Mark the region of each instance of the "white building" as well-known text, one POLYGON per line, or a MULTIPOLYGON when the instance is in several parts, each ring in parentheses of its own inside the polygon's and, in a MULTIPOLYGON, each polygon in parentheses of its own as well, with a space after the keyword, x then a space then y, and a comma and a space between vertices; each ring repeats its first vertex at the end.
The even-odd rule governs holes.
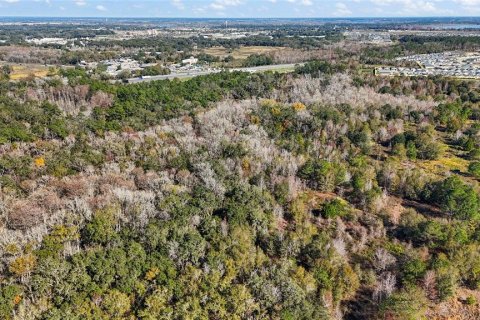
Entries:
POLYGON ((190 65, 198 63, 198 59, 193 57, 193 56, 187 59, 182 60, 182 64, 186 64, 190 65))
POLYGON ((26 39, 25 41, 28 43, 32 43, 36 45, 51 44, 65 45, 69 42, 68 41, 67 39, 59 38, 43 38, 39 39, 26 39))

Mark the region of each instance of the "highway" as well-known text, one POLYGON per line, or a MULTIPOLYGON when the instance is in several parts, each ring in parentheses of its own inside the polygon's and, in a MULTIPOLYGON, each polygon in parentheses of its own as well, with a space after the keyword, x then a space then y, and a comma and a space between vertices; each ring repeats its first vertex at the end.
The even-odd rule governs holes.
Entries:
POLYGON ((283 69, 294 69, 298 65, 302 65, 305 63, 301 63, 297 64, 282 64, 261 66, 251 67, 216 70, 203 71, 193 72, 173 73, 168 75, 162 75, 154 76, 139 78, 134 78, 126 79, 126 83, 135 83, 155 81, 161 80, 174 79, 176 78, 181 79, 189 78, 216 73, 223 71, 229 71, 231 72, 236 71, 251 72, 249 73, 272 71, 279 71, 283 69))

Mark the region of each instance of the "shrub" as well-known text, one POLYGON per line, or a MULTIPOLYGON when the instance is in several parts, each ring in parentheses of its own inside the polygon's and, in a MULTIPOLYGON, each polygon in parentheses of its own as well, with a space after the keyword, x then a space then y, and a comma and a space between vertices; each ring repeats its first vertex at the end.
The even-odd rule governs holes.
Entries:
POLYGON ((270 65, 273 63, 273 59, 269 56, 262 54, 255 54, 248 56, 245 60, 242 65, 245 67, 252 67, 257 66, 270 65))
POLYGON ((350 210, 349 209, 348 204, 345 200, 338 198, 335 199, 330 201, 324 204, 321 212, 323 217, 329 219, 336 218, 334 217, 340 216, 340 217, 344 216, 348 214, 350 210))
POLYGON ((469 164, 468 171, 471 175, 478 179, 480 178, 480 162, 476 161, 474 162, 472 162, 469 164))
POLYGON ((423 278, 426 271, 426 265, 423 261, 418 258, 409 258, 402 264, 401 273, 401 279, 403 284, 408 285, 412 285, 416 283, 419 279, 423 278))
POLYGON ((394 293, 383 302, 379 307, 379 316, 381 319, 404 320, 416 320, 425 318, 425 313, 427 302, 424 293, 418 287, 411 287, 394 293))
POLYGON ((467 297, 465 301, 466 304, 469 305, 475 305, 477 303, 477 299, 473 296, 471 295, 467 297))

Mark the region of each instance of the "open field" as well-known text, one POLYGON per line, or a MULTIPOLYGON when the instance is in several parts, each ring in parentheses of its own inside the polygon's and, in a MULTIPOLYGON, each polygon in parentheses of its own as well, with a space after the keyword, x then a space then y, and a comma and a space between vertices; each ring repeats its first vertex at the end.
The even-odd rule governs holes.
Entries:
POLYGON ((445 172, 456 171, 464 173, 468 172, 467 171, 469 162, 464 159, 451 154, 447 154, 447 155, 437 160, 419 161, 417 165, 426 171, 434 174, 441 175, 445 173, 445 172))
POLYGON ((237 49, 232 50, 227 48, 221 47, 214 47, 203 50, 204 53, 219 57, 225 57, 229 55, 232 55, 234 59, 244 59, 253 54, 264 54, 272 52, 279 50, 284 49, 284 47, 280 47, 258 46, 245 46, 237 49))
MULTIPOLYGON (((274 65, 274 67, 273 68, 269 68, 266 70, 264 71, 269 71, 281 73, 289 73, 295 71, 295 64, 287 64, 283 65, 274 65)), ((267 67, 269 66, 264 66, 267 67)))
MULTIPOLYGON (((132 78, 127 80, 128 83, 134 83, 155 81, 159 80, 176 79, 174 78, 183 79, 190 79, 194 77, 199 76, 206 75, 219 72, 223 70, 217 70, 213 71, 190 72, 186 73, 175 73, 167 75, 163 75, 153 76, 146 78, 132 78)), ((302 65, 303 63, 298 64, 289 64, 271 65, 252 67, 244 67, 242 68, 226 69, 232 71, 237 71, 254 73, 259 72, 266 72, 268 71, 281 73, 294 72, 296 65, 302 65)), ((121 81, 114 81, 113 79, 113 83, 121 81)))
POLYGON ((25 79, 29 77, 39 77, 37 78, 45 77, 49 75, 51 70, 48 66, 38 65, 26 65, 20 64, 22 65, 11 65, 12 70, 10 75, 10 79, 13 80, 20 80, 25 79))

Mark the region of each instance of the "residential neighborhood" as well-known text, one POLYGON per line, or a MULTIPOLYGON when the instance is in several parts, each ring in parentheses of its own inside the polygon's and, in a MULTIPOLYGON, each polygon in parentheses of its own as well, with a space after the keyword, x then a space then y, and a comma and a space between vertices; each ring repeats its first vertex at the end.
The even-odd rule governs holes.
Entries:
POLYGON ((399 75, 412 76, 426 76, 439 75, 464 78, 480 78, 480 52, 470 52, 454 51, 452 52, 447 52, 415 55, 398 58, 395 61, 405 61, 416 62, 419 66, 416 68, 400 67, 381 67, 376 69, 376 74, 383 76, 395 76, 399 75))

